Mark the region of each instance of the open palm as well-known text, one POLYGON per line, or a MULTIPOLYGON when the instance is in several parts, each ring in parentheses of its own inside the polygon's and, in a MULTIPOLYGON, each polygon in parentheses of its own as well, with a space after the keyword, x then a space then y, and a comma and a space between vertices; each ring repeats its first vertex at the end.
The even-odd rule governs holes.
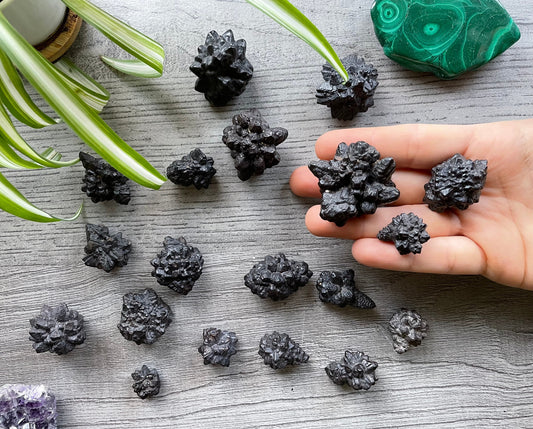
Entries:
MULTIPOLYGON (((393 157, 398 165, 393 179, 401 193, 400 198, 393 205, 379 208, 375 214, 352 219, 342 228, 320 218, 320 205, 310 208, 306 217, 306 224, 311 233, 320 236, 336 237, 355 240, 352 251, 355 259, 362 264, 380 268, 406 271, 451 274, 480 274, 499 283, 533 290, 533 120, 516 121, 462 126, 456 125, 403 125, 388 127, 336 130, 323 135, 316 144, 316 153, 320 159, 332 159, 340 142, 365 141, 378 149, 382 157, 393 157), (433 212, 423 203, 424 185, 429 181, 431 168, 451 157, 457 152, 469 159, 485 159, 489 162, 487 180, 479 202, 462 211, 454 209, 444 213, 433 212), (392 244, 379 241, 376 237, 378 231, 388 224, 395 215, 411 211, 424 220, 431 238, 424 246, 420 255, 400 255, 392 244)), ((306 166, 296 169, 291 178, 291 188, 296 195, 307 197, 320 197, 317 179, 306 166)))

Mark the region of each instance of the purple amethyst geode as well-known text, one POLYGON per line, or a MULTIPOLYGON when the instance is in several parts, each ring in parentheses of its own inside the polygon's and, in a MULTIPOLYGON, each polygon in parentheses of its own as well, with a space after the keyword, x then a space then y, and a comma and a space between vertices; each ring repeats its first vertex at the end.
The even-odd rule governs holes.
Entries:
POLYGON ((57 418, 56 404, 56 400, 54 395, 50 393, 46 387, 42 385, 32 385, 6 384, 0 388, 0 428, 15 429, 57 429, 56 416, 57 418))

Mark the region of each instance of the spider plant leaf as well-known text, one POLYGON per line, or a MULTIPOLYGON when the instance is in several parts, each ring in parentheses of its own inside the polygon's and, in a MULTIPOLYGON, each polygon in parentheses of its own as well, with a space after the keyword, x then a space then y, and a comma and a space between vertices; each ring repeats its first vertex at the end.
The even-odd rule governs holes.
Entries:
POLYGON ((157 189, 167 180, 139 154, 126 143, 101 119, 95 111, 87 106, 69 86, 65 85, 62 79, 57 79, 59 72, 26 41, 19 35, 0 11, 0 47, 9 57, 13 63, 70 128, 87 144, 116 169, 129 178, 144 186, 157 189))
POLYGON ((345 83, 350 79, 346 70, 338 56, 327 40, 317 28, 306 16, 287 0, 245 0, 303 40, 322 56, 339 74, 343 78, 345 83))
POLYGON ((19 217, 25 219, 32 221, 49 223, 64 220, 75 220, 80 214, 82 209, 82 205, 73 217, 66 219, 62 219, 51 215, 34 206, 0 173, 0 209, 19 217))
POLYGON ((163 64, 165 55, 163 48, 160 44, 104 11, 86 0, 62 0, 68 7, 78 14, 86 21, 123 49, 145 64, 146 68, 142 68, 130 63, 125 63, 121 60, 115 60, 105 57, 103 58, 105 62, 123 72, 145 77, 160 77, 163 72, 163 64))
POLYGON ((103 56, 101 58, 102 61, 110 66, 123 73, 139 77, 148 78, 156 78, 162 76, 159 72, 142 62, 138 60, 125 60, 115 59, 103 56))

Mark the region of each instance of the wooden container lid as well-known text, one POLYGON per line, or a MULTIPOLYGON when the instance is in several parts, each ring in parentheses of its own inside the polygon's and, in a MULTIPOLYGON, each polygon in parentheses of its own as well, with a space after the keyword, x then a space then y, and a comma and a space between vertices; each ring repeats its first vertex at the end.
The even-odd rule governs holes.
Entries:
POLYGON ((43 56, 52 62, 57 60, 66 53, 78 36, 82 23, 82 19, 75 12, 68 10, 63 24, 59 28, 57 32, 46 41, 36 46, 43 56))

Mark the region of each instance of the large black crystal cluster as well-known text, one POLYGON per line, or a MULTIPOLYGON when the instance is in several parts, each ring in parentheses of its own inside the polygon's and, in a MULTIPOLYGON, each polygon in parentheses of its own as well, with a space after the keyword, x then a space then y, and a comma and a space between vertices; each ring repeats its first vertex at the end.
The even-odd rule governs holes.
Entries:
POLYGON ((127 205, 130 200, 130 188, 127 178, 103 160, 94 157, 84 152, 80 152, 79 157, 86 171, 83 180, 83 185, 81 189, 95 203, 103 201, 114 200, 120 204, 127 205))
POLYGON ((191 291, 196 281, 201 276, 203 268, 204 260, 202 255, 198 248, 187 245, 186 239, 182 237, 177 239, 167 236, 164 240, 164 249, 150 262, 154 268, 151 274, 156 278, 159 284, 164 285, 181 294, 186 295, 191 291))
POLYGON ((246 286, 251 289, 252 293, 256 294, 262 298, 270 298, 275 301, 284 299, 298 290, 298 288, 306 285, 313 274, 307 263, 288 259, 282 252, 274 256, 267 255, 264 260, 254 265, 253 267, 244 278, 246 286))
POLYGON ((412 213, 403 213, 393 218, 391 223, 378 232, 377 239, 384 241, 392 241, 401 255, 405 255, 410 253, 417 254, 421 253, 422 245, 430 239, 430 237, 426 230, 426 225, 423 220, 411 212, 412 213))
POLYGON ((428 327, 427 321, 421 317, 419 313, 415 310, 408 310, 403 308, 394 314, 389 321, 389 330, 392 334, 394 350, 398 353, 401 354, 405 352, 411 347, 415 347, 421 344, 427 333, 428 327))
POLYGON ((347 350, 340 362, 331 362, 325 369, 326 373, 335 384, 342 385, 347 384, 356 390, 368 390, 376 381, 375 371, 378 367, 378 363, 370 360, 369 356, 359 351, 351 351, 347 350))
POLYGON ((343 142, 339 144, 334 159, 330 161, 320 160, 311 162, 308 167, 314 175, 319 178, 319 187, 322 194, 322 203, 320 215, 323 219, 333 222, 338 226, 343 226, 349 218, 375 213, 377 207, 397 200, 400 194, 391 178, 395 168, 395 161, 391 158, 380 159, 380 154, 374 147, 362 141, 348 145, 343 142))
POLYGON ((235 333, 214 328, 203 329, 203 344, 198 349, 199 353, 203 356, 205 365, 211 364, 216 365, 218 364, 227 367, 230 365, 230 359, 237 351, 236 347, 238 339, 235 333))
POLYGON ((33 347, 37 353, 49 352, 61 355, 69 353, 78 345, 82 344, 86 340, 86 335, 83 316, 75 310, 70 310, 64 302, 55 307, 43 305, 40 314, 30 320, 30 339, 33 343, 33 347))
POLYGON ((129 254, 131 251, 131 242, 123 237, 121 232, 111 235, 108 228, 102 225, 87 224, 86 228, 87 244, 84 249, 86 255, 83 259, 85 265, 102 269, 107 272, 113 270, 116 266, 121 267, 127 265, 129 254))
POLYGON ((154 368, 151 368, 145 365, 143 365, 141 369, 134 372, 131 375, 134 381, 132 385, 134 392, 142 399, 144 399, 155 396, 159 393, 160 389, 160 379, 158 371, 154 368))
POLYGON ((317 281, 316 286, 319 293, 319 297, 321 301, 344 307, 348 305, 363 309, 371 309, 376 306, 373 300, 365 294, 355 287, 355 275, 354 270, 349 269, 342 271, 325 271, 321 272, 317 281))
POLYGON ((318 88, 316 96, 318 103, 330 107, 332 117, 342 120, 351 120, 359 112, 366 112, 368 108, 374 105, 373 96, 378 84, 377 79, 378 73, 372 64, 365 64, 364 59, 355 55, 351 55, 341 60, 349 76, 349 80, 344 83, 342 77, 336 72, 330 64, 324 64, 322 72, 323 78, 325 82, 318 88))
POLYGON ((123 296, 123 303, 120 322, 117 326, 123 337, 138 344, 152 344, 163 334, 172 321, 172 312, 170 308, 157 294, 153 289, 147 288, 141 293, 128 293, 123 296))
POLYGON ((44 385, 30 385, 8 384, 0 387, 0 428, 5 429, 57 429, 57 417, 56 398, 44 385))
POLYGON ((432 176, 429 182, 424 186, 425 190, 424 202, 427 203, 430 209, 436 212, 442 212, 448 209, 453 208, 464 210, 473 204, 479 202, 481 191, 485 184, 488 164, 486 160, 477 160, 473 161, 466 158, 460 154, 455 154, 454 156, 440 164, 432 168, 432 176))
POLYGON ((309 359, 309 355, 300 348, 299 344, 295 342, 285 333, 281 334, 275 331, 273 333, 264 335, 260 341, 258 354, 263 358, 265 365, 269 365, 272 369, 282 369, 289 365, 295 365, 307 362, 309 359))
POLYGON ((187 186, 194 185, 196 189, 208 188, 212 178, 216 174, 216 170, 214 167, 214 161, 212 157, 208 157, 198 148, 196 148, 187 155, 183 156, 181 160, 174 161, 167 169, 167 176, 169 180, 178 185, 187 186))
POLYGON ((198 46, 198 54, 189 69, 198 77, 195 87, 196 91, 204 93, 206 99, 214 106, 224 106, 234 97, 242 94, 253 75, 253 67, 246 57, 246 41, 242 39, 235 41, 233 31, 229 30, 220 36, 216 31, 212 31, 208 34, 204 45, 198 46))
POLYGON ((223 141, 231 151, 231 155, 234 160, 235 167, 238 171, 238 177, 243 181, 247 180, 254 175, 260 175, 264 173, 265 169, 270 168, 280 163, 280 155, 276 148, 280 144, 288 138, 288 131, 282 127, 270 128, 269 124, 265 121, 258 110, 252 108, 252 110, 235 115, 232 120, 233 124, 225 128, 223 132, 223 141))

